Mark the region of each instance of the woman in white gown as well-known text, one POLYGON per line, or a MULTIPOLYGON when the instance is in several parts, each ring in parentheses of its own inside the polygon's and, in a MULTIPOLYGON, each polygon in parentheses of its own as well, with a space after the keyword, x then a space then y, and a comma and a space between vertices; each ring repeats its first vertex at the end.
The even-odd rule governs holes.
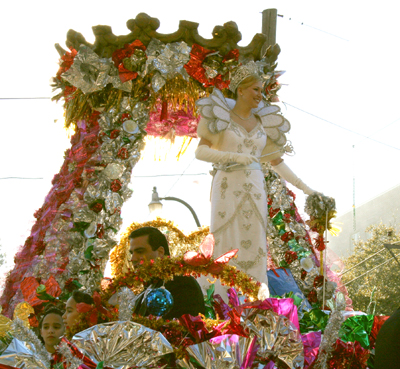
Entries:
POLYGON ((245 66, 240 66, 231 81, 230 90, 236 94, 236 101, 225 98, 221 91, 215 89, 208 98, 200 99, 197 103, 202 117, 198 127, 198 135, 201 139, 196 152, 196 159, 214 163, 214 176, 211 195, 211 216, 210 231, 215 237, 214 257, 217 257, 231 249, 239 248, 238 257, 229 262, 245 272, 261 283, 267 283, 267 253, 268 207, 264 175, 260 162, 270 161, 276 171, 287 180, 308 193, 313 192, 299 180, 282 161, 281 157, 288 149, 285 133, 289 131, 291 125, 279 112, 279 107, 266 104, 262 99, 262 80, 256 73, 256 63, 250 63, 245 66))

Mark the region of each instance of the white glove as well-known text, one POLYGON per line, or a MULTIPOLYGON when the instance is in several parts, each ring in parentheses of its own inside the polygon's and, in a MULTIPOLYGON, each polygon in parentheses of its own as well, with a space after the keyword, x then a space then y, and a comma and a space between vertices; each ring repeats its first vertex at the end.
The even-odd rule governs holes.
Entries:
POLYGON ((258 162, 258 159, 254 156, 248 154, 228 152, 220 151, 213 149, 206 145, 199 145, 195 152, 195 157, 199 160, 205 161, 207 162, 224 164, 231 163, 236 163, 244 165, 248 165, 253 162, 258 162))
POLYGON ((301 190, 306 194, 309 195, 316 191, 313 190, 304 183, 301 179, 297 177, 295 173, 282 161, 281 163, 275 166, 273 166, 273 170, 277 173, 284 179, 291 184, 301 190))

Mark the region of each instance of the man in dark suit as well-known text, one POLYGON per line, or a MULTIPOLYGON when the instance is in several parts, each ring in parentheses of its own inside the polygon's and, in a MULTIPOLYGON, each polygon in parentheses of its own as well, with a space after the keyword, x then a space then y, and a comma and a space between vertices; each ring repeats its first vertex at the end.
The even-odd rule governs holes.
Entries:
MULTIPOLYGON (((164 286, 173 296, 174 302, 172 309, 162 317, 166 319, 178 318, 186 313, 194 316, 205 313, 205 308, 203 295, 200 287, 195 278, 186 276, 175 276, 172 281, 167 281, 164 286)), ((157 228, 151 227, 143 227, 132 232, 129 237, 130 241, 130 250, 132 257, 132 262, 136 268, 142 260, 150 260, 170 255, 167 239, 157 228)), ((135 310, 141 314, 146 315, 144 303, 140 301, 135 310)), ((153 279, 152 284, 154 288, 163 286, 163 281, 159 280, 155 281, 153 279)))

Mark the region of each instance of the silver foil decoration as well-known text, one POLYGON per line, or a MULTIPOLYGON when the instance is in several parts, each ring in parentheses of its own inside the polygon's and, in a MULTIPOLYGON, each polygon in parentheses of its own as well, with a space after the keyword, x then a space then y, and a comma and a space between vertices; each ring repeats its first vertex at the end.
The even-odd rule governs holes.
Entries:
POLYGON ((79 51, 74 60, 74 62, 70 69, 62 75, 62 78, 66 80, 74 86, 82 90, 85 94, 103 89, 109 81, 109 78, 108 74, 111 66, 110 59, 100 59, 99 57, 95 52, 85 45, 81 45, 79 51))
POLYGON ((148 367, 157 363, 162 356, 173 352, 173 348, 163 335, 159 332, 153 330, 136 323, 125 321, 114 322, 97 325, 79 333, 73 337, 72 342, 80 351, 96 363, 104 361, 104 366, 109 366, 118 369, 127 369, 131 367, 148 367))
MULTIPOLYGON (((240 369, 252 342, 252 338, 247 338, 233 334, 216 337, 201 343, 187 347, 186 349, 189 355, 193 358, 205 369, 240 369)), ((198 368, 186 359, 177 360, 178 365, 183 368, 190 369, 198 368)))
POLYGON ((326 196, 321 193, 315 192, 307 197, 304 211, 311 217, 317 218, 321 218, 325 216, 327 212, 336 210, 335 200, 331 197, 326 196))
POLYGON ((35 349, 33 345, 30 345, 26 342, 14 338, 10 344, 3 353, 0 357, 0 364, 7 365, 22 369, 46 369, 50 368, 49 354, 47 354, 47 357, 43 362, 39 357, 38 353, 35 349))
MULTIPOLYGON (((245 320, 245 324, 249 329, 252 335, 258 336, 258 343, 260 347, 258 351, 258 355, 263 358, 276 356, 291 368, 303 368, 304 360, 303 345, 300 334, 297 328, 286 316, 278 314, 271 310, 265 310, 256 314, 254 318, 245 320)), ((249 315, 252 309, 249 309, 249 315)))
POLYGON ((13 336, 21 341, 25 341, 31 351, 35 351, 37 356, 40 361, 42 361, 45 365, 50 366, 49 355, 43 344, 32 330, 25 326, 24 322, 18 318, 14 318, 12 325, 13 336))
POLYGON ((85 94, 94 92, 103 89, 108 83, 112 83, 115 88, 130 92, 132 88, 132 82, 128 81, 123 84, 120 79, 118 70, 114 65, 111 58, 101 58, 91 49, 85 45, 81 45, 79 51, 74 60, 73 64, 69 70, 62 74, 62 78, 66 80, 74 86, 82 90, 85 94))
POLYGON ((132 313, 135 306, 135 302, 137 297, 133 292, 132 290, 127 287, 122 287, 118 292, 118 309, 119 317, 118 317, 120 321, 130 321, 132 317, 132 313))
POLYGON ((90 223, 96 220, 97 216, 97 214, 93 211, 87 208, 84 208, 77 211, 73 214, 73 221, 76 222, 83 222, 90 223))
POLYGON ((158 40, 153 39, 150 43, 146 51, 148 57, 146 63, 145 71, 147 73, 154 69, 160 73, 155 73, 152 79, 152 86, 154 91, 157 92, 164 86, 166 80, 171 79, 180 74, 185 80, 189 80, 189 76, 183 66, 189 61, 191 48, 184 41, 172 43, 164 44, 158 40))
POLYGON ((113 214, 117 208, 121 208, 123 204, 123 200, 122 200, 120 195, 117 193, 110 190, 109 190, 105 198, 105 202, 106 210, 111 214, 113 214))
POLYGON ((103 174, 107 177, 112 180, 117 179, 121 177, 125 169, 123 165, 114 163, 112 163, 107 165, 102 174, 103 174))

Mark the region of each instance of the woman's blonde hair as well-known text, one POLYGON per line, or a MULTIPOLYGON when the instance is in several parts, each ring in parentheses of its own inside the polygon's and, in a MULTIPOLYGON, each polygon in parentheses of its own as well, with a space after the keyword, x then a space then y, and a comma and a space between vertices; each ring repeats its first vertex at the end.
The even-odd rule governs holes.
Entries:
POLYGON ((235 100, 237 99, 238 95, 238 89, 240 88, 245 89, 257 82, 262 82, 262 81, 261 77, 256 74, 252 74, 244 79, 238 86, 235 92, 235 100))

